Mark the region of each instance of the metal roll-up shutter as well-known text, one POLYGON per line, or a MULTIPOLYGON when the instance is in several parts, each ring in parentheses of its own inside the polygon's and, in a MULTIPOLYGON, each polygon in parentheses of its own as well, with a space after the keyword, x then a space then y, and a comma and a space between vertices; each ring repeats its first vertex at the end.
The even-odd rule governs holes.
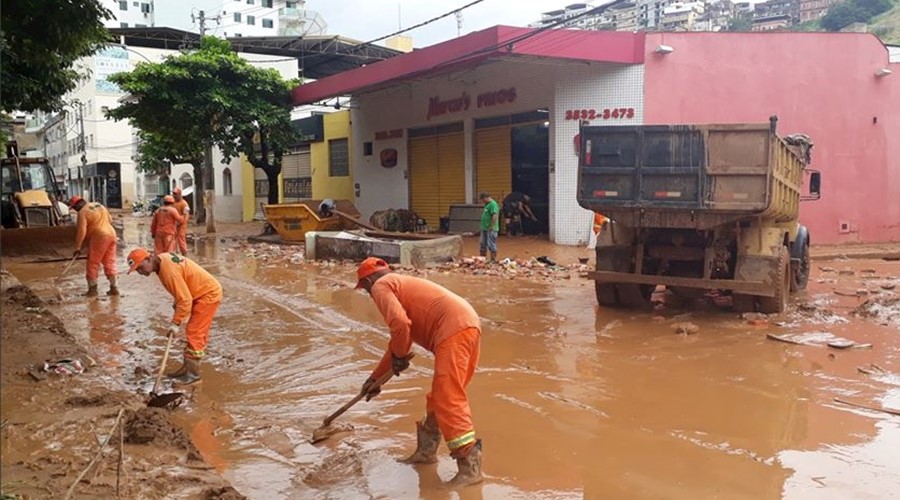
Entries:
POLYGON ((499 202, 512 191, 511 154, 511 131, 509 126, 500 127, 477 130, 475 136, 475 196, 482 192, 486 192, 499 202))
POLYGON ((437 137, 432 136, 413 138, 409 139, 409 174, 410 196, 410 209, 417 213, 419 217, 424 219, 435 228, 439 222, 440 205, 439 198, 438 156, 437 137))
POLYGON ((309 146, 305 146, 290 152, 282 157, 282 176, 284 188, 284 202, 289 203, 296 202, 303 199, 308 199, 312 198, 312 190, 311 159, 309 146))
POLYGON ((439 210, 438 217, 427 222, 433 231, 439 229, 439 217, 449 217, 449 208, 451 204, 460 204, 465 203, 465 147, 464 134, 458 133, 447 135, 441 135, 437 137, 439 180, 439 210))

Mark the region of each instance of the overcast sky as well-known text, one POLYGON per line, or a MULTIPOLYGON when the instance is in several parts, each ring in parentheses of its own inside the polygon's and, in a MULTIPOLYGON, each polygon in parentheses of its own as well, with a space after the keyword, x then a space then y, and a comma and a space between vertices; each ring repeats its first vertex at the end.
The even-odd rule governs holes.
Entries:
MULTIPOLYGON (((473 0, 307 0, 306 8, 320 13, 328 24, 328 34, 340 35, 363 41, 374 39, 398 30, 398 23, 403 28, 414 25, 468 4, 473 0)), ((568 0, 485 0, 464 10, 462 34, 500 24, 516 26, 524 26, 539 19, 542 12, 557 9, 574 2, 568 0)), ((190 17, 191 9, 204 10, 207 16, 213 16, 215 12, 223 10, 233 0, 155 0, 156 26, 166 26, 196 31, 198 27, 192 25, 190 17)), ((413 42, 416 47, 431 45, 457 36, 456 17, 452 15, 406 34, 413 37, 413 42)))

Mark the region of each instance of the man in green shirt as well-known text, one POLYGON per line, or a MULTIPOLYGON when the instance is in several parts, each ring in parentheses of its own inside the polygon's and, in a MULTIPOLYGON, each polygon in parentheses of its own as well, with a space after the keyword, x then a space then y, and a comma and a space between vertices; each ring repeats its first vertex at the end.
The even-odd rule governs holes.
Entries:
POLYGON ((480 256, 485 256, 489 249, 491 256, 491 262, 495 262, 497 255, 496 241, 499 228, 499 213, 500 211, 498 203, 491 197, 489 193, 481 193, 479 197, 485 205, 481 219, 481 225, 480 256))

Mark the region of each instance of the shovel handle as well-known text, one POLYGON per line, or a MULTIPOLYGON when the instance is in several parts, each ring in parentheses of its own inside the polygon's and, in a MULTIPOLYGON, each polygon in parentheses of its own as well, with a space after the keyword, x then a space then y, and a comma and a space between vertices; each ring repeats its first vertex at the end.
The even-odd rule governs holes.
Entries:
POLYGON ((80 253, 75 253, 58 277, 54 280, 54 284, 58 283, 64 276, 68 271, 80 255, 80 253))
POLYGON ((167 333, 167 341, 166 346, 162 360, 158 372, 152 392, 153 395, 156 395, 159 388, 164 370, 167 363, 170 348, 173 336, 172 332, 167 333))
MULTIPOLYGON (((367 395, 368 391, 361 390, 359 394, 357 395, 347 403, 323 420, 323 427, 330 425, 331 422, 348 410, 367 395)), ((389 370, 389 371, 376 380, 374 384, 367 389, 371 389, 374 387, 380 387, 393 377, 393 371, 389 370)), ((411 352, 406 359, 408 360, 415 356, 411 352)))

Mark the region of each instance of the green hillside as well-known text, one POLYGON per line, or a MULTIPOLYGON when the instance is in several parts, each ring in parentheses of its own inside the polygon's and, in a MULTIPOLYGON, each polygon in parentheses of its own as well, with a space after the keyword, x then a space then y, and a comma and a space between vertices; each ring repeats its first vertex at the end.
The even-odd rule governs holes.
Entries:
POLYGON ((889 44, 900 44, 900 3, 896 2, 892 9, 877 16, 872 20, 869 26, 869 30, 881 38, 884 43, 889 44))

